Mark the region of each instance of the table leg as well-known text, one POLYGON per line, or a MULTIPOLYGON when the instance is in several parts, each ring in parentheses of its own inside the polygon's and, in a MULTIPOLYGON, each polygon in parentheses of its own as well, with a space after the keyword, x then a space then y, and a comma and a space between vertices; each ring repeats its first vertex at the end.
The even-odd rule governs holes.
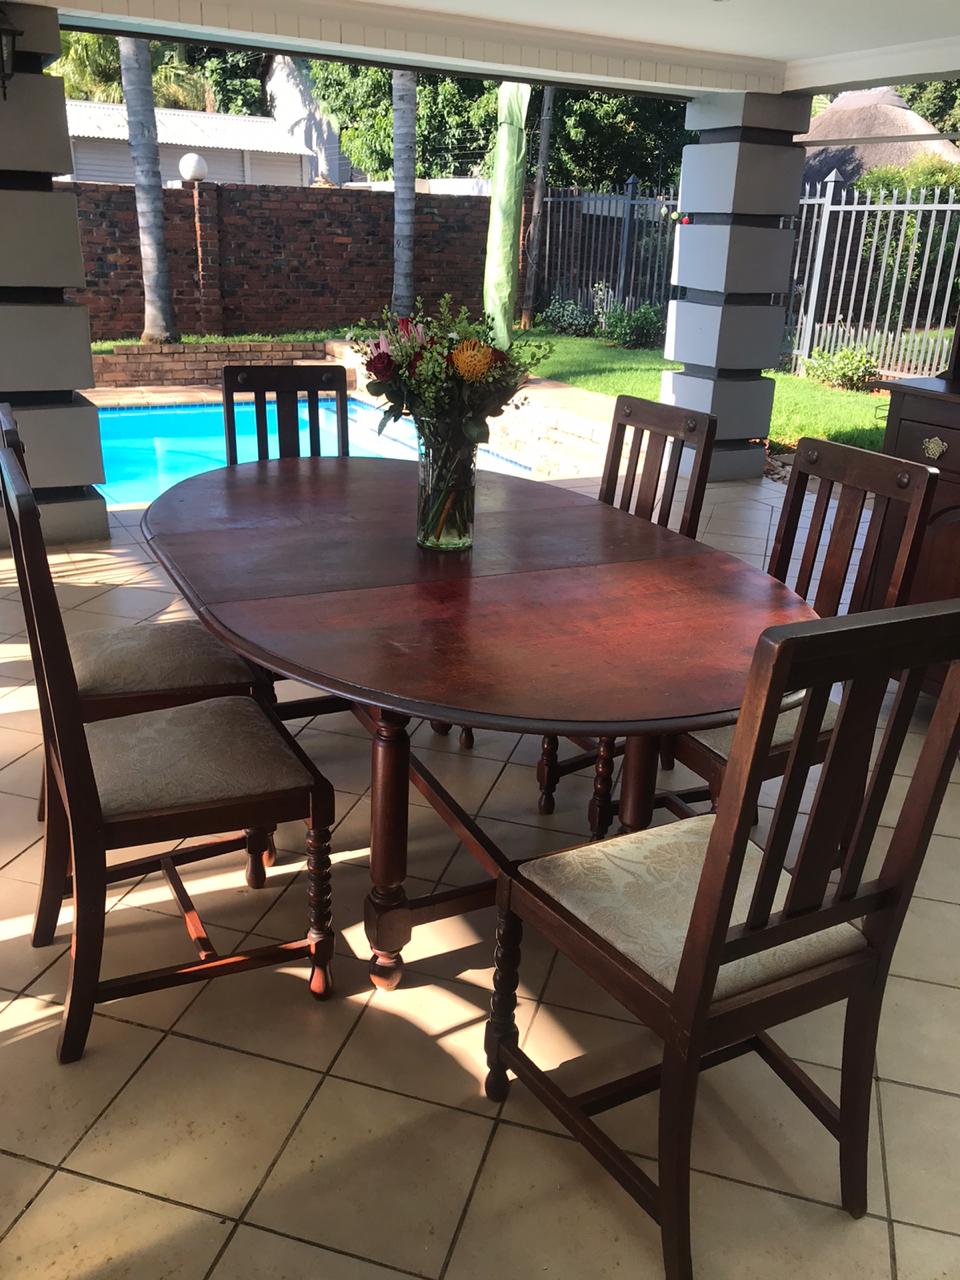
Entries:
POLYGON ((370 868, 372 887, 365 904, 365 928, 373 953, 370 965, 370 978, 375 987, 394 990, 402 979, 402 947, 411 939, 412 927, 403 882, 406 876, 410 745, 406 728, 409 718, 382 709, 376 715, 376 731, 372 739, 370 868))
POLYGON ((626 739, 619 806, 620 832, 627 833, 644 829, 649 825, 653 817, 659 759, 660 739, 658 735, 631 736, 626 739))

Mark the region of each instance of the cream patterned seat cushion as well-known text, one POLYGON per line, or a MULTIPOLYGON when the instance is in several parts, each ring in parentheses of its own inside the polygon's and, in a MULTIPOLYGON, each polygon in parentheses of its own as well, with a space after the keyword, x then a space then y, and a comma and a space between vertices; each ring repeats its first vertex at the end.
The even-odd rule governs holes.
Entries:
MULTIPOLYGON (((669 990, 674 987, 708 843, 715 818, 712 814, 674 822, 539 859, 523 866, 520 873, 669 990)), ((862 934, 851 925, 843 924, 721 966, 714 995, 717 1000, 738 994, 855 952, 867 945, 862 934)), ((763 852, 752 841, 747 847, 738 893, 731 917, 731 925, 744 923, 763 852)), ((783 875, 773 910, 781 908, 791 879, 783 875)))
MULTIPOLYGON (((717 755, 725 759, 729 758, 732 747, 735 725, 731 725, 707 730, 695 731, 691 735, 696 741, 706 746, 717 755)), ((780 713, 774 730, 771 749, 787 746, 792 742, 797 733, 802 705, 797 705, 780 713)), ((821 732, 831 730, 835 726, 840 707, 836 702, 828 701, 821 725, 821 732)))
POLYGON ((109 821, 152 813, 190 810, 239 799, 303 789, 313 785, 313 776, 293 753, 254 699, 246 697, 223 697, 165 710, 152 711, 87 724, 85 730, 104 818, 109 821))
POLYGON ((146 624, 116 628, 100 628, 79 632, 69 637, 69 646, 81 697, 107 696, 249 684, 253 681, 252 668, 208 632, 200 622, 191 619, 159 624, 146 624))

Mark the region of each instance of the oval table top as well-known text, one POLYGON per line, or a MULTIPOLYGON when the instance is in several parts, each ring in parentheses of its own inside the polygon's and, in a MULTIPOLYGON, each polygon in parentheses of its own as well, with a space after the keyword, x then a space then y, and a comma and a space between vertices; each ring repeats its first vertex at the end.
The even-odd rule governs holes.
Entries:
POLYGON ((415 542, 417 467, 413 462, 367 458, 303 458, 246 464, 209 471, 175 485, 148 508, 142 524, 153 551, 209 628, 240 653, 278 672, 363 704, 460 724, 525 732, 621 735, 664 732, 731 721, 739 708, 756 639, 770 625, 805 621, 816 615, 784 585, 739 559, 572 491, 545 483, 487 472, 479 473, 474 549, 460 553, 423 551, 415 542))

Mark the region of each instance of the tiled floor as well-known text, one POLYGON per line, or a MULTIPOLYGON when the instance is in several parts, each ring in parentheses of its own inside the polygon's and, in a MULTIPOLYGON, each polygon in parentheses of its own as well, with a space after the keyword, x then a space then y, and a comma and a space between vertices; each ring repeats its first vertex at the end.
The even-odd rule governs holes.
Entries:
MULTIPOLYGON (((407 951, 408 979, 397 993, 370 993, 361 916, 366 877, 368 747, 363 732, 350 717, 328 717, 303 728, 303 741, 337 786, 339 823, 335 836, 338 999, 322 1007, 310 1000, 299 965, 117 1003, 97 1014, 86 1057, 68 1068, 56 1065, 54 1049, 65 979, 68 914, 52 947, 34 951, 28 940, 40 855, 35 809, 40 763, 36 703, 10 561, 0 558, 0 746, 0 1278, 91 1280, 384 1280, 397 1274, 460 1280, 661 1276, 654 1225, 517 1084, 502 1109, 482 1096, 482 1039, 491 963, 491 919, 480 915, 420 928, 407 951)), ((695 1145, 695 1248, 701 1280, 945 1280, 960 1275, 960 799, 960 780, 952 784, 890 980, 880 1043, 870 1177, 870 1214, 855 1224, 840 1211, 836 1146, 764 1065, 746 1058, 717 1069, 703 1080, 695 1145)), ((531 936, 525 948, 519 1022, 530 1052, 569 1085, 638 1067, 656 1051, 649 1036, 571 966, 531 936)), ((480 731, 471 757, 421 725, 414 737, 430 766, 512 852, 556 848, 583 837, 588 779, 565 779, 553 818, 536 818, 535 742, 480 731)), ((111 543, 58 550, 52 557, 68 627, 152 625, 186 611, 140 540, 136 513, 113 516, 111 543)), ((260 893, 245 889, 238 859, 193 868, 189 884, 220 948, 298 933, 305 913, 298 830, 282 830, 283 855, 260 893)), ((121 887, 111 898, 105 966, 118 970, 190 955, 163 885, 150 879, 121 887)), ((783 488, 766 481, 713 487, 708 493, 703 538, 762 566, 783 488)), ((428 807, 411 806, 412 887, 465 883, 474 873, 466 855, 428 807)), ((783 1028, 779 1037, 829 1091, 838 1088, 840 1010, 783 1028)), ((641 1160, 655 1151, 656 1108, 648 1098, 607 1115, 609 1130, 641 1160)))

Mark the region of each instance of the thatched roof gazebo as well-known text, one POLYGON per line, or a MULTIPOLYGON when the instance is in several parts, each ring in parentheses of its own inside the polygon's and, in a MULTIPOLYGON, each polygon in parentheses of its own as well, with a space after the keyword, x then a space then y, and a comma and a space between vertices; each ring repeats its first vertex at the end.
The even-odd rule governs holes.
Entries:
POLYGON ((803 179, 811 183, 821 182, 835 169, 847 183, 873 168, 890 165, 903 166, 922 156, 932 156, 950 163, 960 163, 960 149, 950 140, 931 138, 938 130, 908 106, 891 86, 843 92, 822 112, 813 119, 808 133, 797 138, 801 142, 851 140, 837 144, 809 149, 803 179), (875 137, 878 142, 863 141, 875 137))

